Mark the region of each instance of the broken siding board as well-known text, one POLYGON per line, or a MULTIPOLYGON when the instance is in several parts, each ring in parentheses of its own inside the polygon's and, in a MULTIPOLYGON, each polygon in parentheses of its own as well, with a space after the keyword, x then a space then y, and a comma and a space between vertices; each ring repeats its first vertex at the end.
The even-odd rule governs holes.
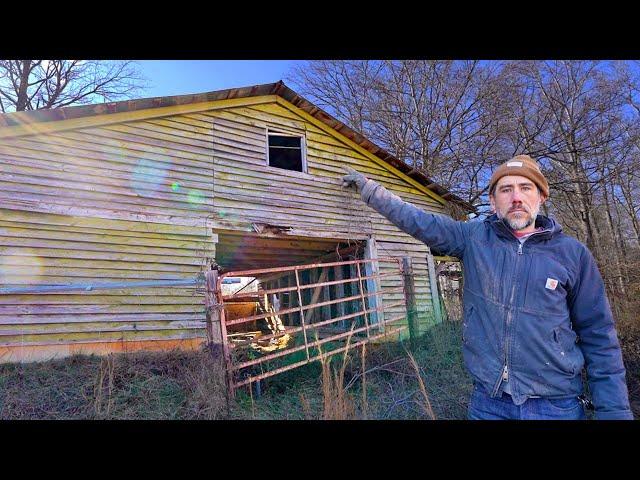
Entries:
MULTIPOLYGON (((233 173, 233 169, 221 163, 219 171, 216 170, 214 192, 218 192, 225 188, 230 192, 241 187, 243 191, 247 189, 247 194, 255 192, 268 195, 275 194, 285 195, 294 199, 303 198, 315 198, 324 202, 333 204, 344 208, 345 204, 350 203, 359 204, 359 209, 366 206, 353 192, 340 188, 338 184, 339 178, 335 178, 334 183, 312 186, 313 182, 301 177, 288 178, 285 183, 282 175, 278 178, 278 172, 266 171, 260 176, 257 171, 238 169, 233 173)), ((431 206, 417 205, 425 210, 434 210, 431 206)), ((401 197, 413 203, 408 195, 400 193, 401 197)), ((373 212, 373 208, 365 207, 369 210, 373 212)))
MULTIPOLYGON (((356 207, 360 212, 364 206, 368 211, 374 212, 373 210, 365 206, 359 198, 351 192, 343 190, 331 190, 328 188, 314 190, 297 188, 293 181, 287 185, 268 178, 264 178, 250 177, 246 176, 242 182, 242 195, 254 195, 258 197, 268 196, 270 198, 277 198, 278 196, 284 199, 290 199, 291 202, 313 199, 317 200, 328 206, 333 206, 344 212, 345 207, 356 207)), ((240 182, 227 179, 226 167, 224 172, 220 172, 216 174, 216 180, 215 191, 217 196, 223 193, 232 194, 239 191, 238 186, 240 182)))

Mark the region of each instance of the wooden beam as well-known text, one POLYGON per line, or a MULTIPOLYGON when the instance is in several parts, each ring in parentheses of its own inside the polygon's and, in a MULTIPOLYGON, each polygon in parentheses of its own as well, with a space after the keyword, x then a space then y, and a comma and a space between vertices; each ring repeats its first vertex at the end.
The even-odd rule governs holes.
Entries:
POLYGON ((207 330, 210 343, 216 347, 221 348, 223 342, 222 337, 221 321, 220 314, 221 310, 217 305, 216 293, 218 285, 218 273, 216 270, 206 271, 206 289, 205 297, 207 330))
MULTIPOLYGON (((372 259, 376 261, 364 263, 364 268, 366 276, 378 275, 379 271, 377 247, 375 239, 372 237, 367 240, 365 248, 364 259, 372 259)), ((377 323, 382 332, 384 329, 384 311, 378 311, 376 312, 372 312, 369 316, 369 320, 372 326, 377 323)), ((376 309, 383 305, 382 295, 378 294, 377 295, 369 296, 368 299, 370 309, 376 309)), ((380 282, 378 278, 366 280, 367 290, 370 293, 380 291, 380 282)))
POLYGON ((427 258, 429 277, 429 281, 430 285, 433 309, 434 315, 436 322, 441 323, 443 320, 440 302, 440 297, 438 291, 438 284, 436 275, 435 271, 434 258, 430 252, 427 254, 427 258))
POLYGON ((411 348, 415 350, 418 333, 417 315, 414 278, 412 266, 411 257, 407 256, 402 258, 403 272, 403 277, 405 292, 405 301, 409 331, 411 348))

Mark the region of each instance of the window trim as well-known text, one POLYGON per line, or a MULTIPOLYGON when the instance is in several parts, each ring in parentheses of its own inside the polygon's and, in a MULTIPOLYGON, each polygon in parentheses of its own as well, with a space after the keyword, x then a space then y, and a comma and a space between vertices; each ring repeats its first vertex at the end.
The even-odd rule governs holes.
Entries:
POLYGON ((268 127, 265 129, 266 149, 266 166, 270 168, 276 168, 279 170, 284 170, 290 172, 308 174, 306 136, 304 133, 297 133, 277 128, 272 128, 268 127), (270 165, 269 154, 270 147, 269 140, 270 135, 300 138, 302 167, 302 171, 286 169, 270 165))

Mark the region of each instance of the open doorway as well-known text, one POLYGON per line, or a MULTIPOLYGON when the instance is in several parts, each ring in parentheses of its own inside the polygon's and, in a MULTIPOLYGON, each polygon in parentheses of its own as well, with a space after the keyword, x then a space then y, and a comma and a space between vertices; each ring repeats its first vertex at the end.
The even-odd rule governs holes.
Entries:
POLYGON ((220 267, 220 284, 228 278, 253 277, 252 281, 232 294, 218 293, 221 315, 222 336, 233 388, 248 384, 332 354, 338 353, 392 333, 398 333, 406 327, 393 328, 386 323, 400 321, 405 315, 384 319, 384 309, 398 307, 404 300, 388 305, 382 303, 383 294, 402 294, 403 286, 385 289, 380 289, 380 277, 400 275, 400 261, 388 257, 383 260, 397 262, 397 269, 380 274, 377 267, 378 258, 371 258, 367 252, 372 242, 298 238, 292 239, 256 237, 240 238, 235 233, 232 245, 222 245, 226 235, 218 233, 220 242, 216 251, 224 253, 218 258, 227 264, 220 267), (255 266, 241 270, 234 270, 233 265, 255 266), (247 290, 249 285, 256 285, 256 290, 251 292, 247 290))

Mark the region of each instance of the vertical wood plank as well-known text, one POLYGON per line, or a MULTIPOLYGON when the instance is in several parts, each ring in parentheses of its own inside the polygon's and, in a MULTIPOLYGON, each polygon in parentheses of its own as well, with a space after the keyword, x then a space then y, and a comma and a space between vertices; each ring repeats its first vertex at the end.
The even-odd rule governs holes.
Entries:
MULTIPOLYGON (((372 259, 375 261, 364 263, 365 276, 379 275, 379 270, 377 248, 375 238, 371 237, 366 242, 364 259, 372 259)), ((369 319, 372 325, 378 324, 380 329, 384 328, 384 311, 378 311, 376 312, 370 312, 369 319)), ((383 306, 382 295, 378 293, 378 294, 367 297, 370 308, 375 309, 383 306)), ((366 280, 367 293, 380 292, 380 282, 378 278, 366 280)))

